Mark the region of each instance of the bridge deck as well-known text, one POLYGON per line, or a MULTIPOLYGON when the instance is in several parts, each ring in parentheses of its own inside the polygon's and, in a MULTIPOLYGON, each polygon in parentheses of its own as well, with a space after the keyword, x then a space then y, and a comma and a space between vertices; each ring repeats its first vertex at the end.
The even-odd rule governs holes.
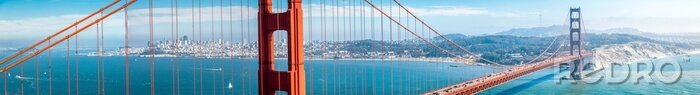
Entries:
MULTIPOLYGON (((531 64, 526 64, 513 67, 507 70, 487 75, 477 78, 464 82, 453 85, 424 94, 427 95, 469 95, 477 93, 510 81, 526 75, 546 68, 552 66, 565 62, 572 61, 578 59, 580 59, 579 56, 570 55, 566 56, 560 56, 551 58, 551 59, 538 62, 531 64)), ((585 53, 581 55, 584 57, 588 57, 592 55, 591 53, 585 53)))

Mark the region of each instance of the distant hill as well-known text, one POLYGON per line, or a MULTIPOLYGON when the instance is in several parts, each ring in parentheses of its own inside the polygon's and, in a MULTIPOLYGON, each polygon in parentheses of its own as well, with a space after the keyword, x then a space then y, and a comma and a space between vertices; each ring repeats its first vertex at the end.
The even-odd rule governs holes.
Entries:
MULTIPOLYGON (((466 39, 471 37, 473 36, 467 36, 463 34, 459 34, 458 33, 454 34, 445 34, 444 36, 449 39, 466 39)), ((439 36, 432 37, 432 40, 434 41, 441 42, 439 41, 444 41, 444 38, 443 38, 439 36)))
MULTIPOLYGON (((565 42, 569 39, 568 35, 564 35, 548 37, 523 37, 507 35, 490 35, 488 36, 477 36, 464 39, 453 39, 457 44, 461 45, 471 51, 482 54, 482 57, 502 63, 513 64, 528 60, 544 51, 554 38, 559 38, 558 42, 565 42), (526 57, 523 58, 509 58, 508 54, 520 54, 526 57)), ((616 44, 624 44, 632 42, 646 42, 663 44, 672 45, 672 43, 658 41, 644 37, 626 34, 594 34, 590 33, 586 35, 585 44, 585 48, 589 50, 595 48, 605 45, 616 44)), ((439 42, 438 45, 452 51, 461 51, 456 47, 452 46, 446 42, 439 42)), ((426 50, 430 50, 432 47, 425 46, 426 50)), ((431 53, 439 54, 441 52, 431 51, 431 53)), ((553 45, 552 48, 559 46, 557 45, 553 45)), ((562 50, 569 50, 566 48, 562 48, 562 50)), ((457 54, 464 54, 461 52, 457 52, 457 54)))
MULTIPOLYGON (((494 35, 508 35, 524 37, 548 37, 561 35, 565 35, 569 33, 569 26, 557 25, 552 25, 554 26, 543 27, 521 28, 517 28, 497 33, 493 34, 494 35)), ((585 33, 602 34, 627 34, 640 36, 645 37, 651 37, 659 35, 657 34, 646 32, 644 32, 634 28, 624 27, 622 28, 615 28, 603 30, 586 30, 585 33)))
POLYGON ((561 35, 568 33, 569 32, 564 32, 568 30, 568 26, 554 25, 553 26, 543 27, 522 28, 518 28, 512 29, 505 31, 496 33, 493 35, 509 35, 513 36, 530 37, 547 37, 561 35))
MULTIPOLYGON (((459 34, 450 34, 445 36, 472 52, 479 54, 484 58, 500 63, 509 64, 515 64, 533 59, 536 56, 543 52, 555 38, 559 39, 555 45, 551 45, 551 48, 559 47, 560 42, 567 42, 568 38, 568 35, 553 36, 547 37, 528 37, 505 35, 466 36, 459 34), (525 56, 521 58, 511 58, 510 54, 517 54, 525 56)), ((437 49, 421 41, 398 41, 390 42, 371 40, 360 40, 343 43, 338 43, 338 50, 344 50, 355 53, 375 52, 390 51, 399 53, 409 51, 421 52, 410 55, 414 56, 439 57, 452 57, 437 49), (387 47, 383 49, 382 47, 387 47)), ((632 42, 645 42, 669 45, 675 45, 672 43, 659 41, 640 36, 625 34, 596 34, 590 33, 586 35, 585 44, 585 48, 589 50, 605 45, 618 44, 624 44, 632 42)), ((460 50, 458 47, 454 47, 451 43, 445 41, 440 37, 432 37, 432 42, 441 47, 457 55, 468 55, 460 50)), ((568 48, 564 48, 560 49, 565 52, 568 48)), ((553 51, 553 48, 548 51, 549 52, 553 51)))

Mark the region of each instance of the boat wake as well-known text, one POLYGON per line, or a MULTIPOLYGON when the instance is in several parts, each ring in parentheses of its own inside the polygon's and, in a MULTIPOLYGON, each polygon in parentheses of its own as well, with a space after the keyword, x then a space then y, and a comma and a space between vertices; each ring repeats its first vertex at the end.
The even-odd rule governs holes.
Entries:
POLYGON ((16 75, 15 77, 16 79, 25 80, 33 80, 36 78, 28 77, 21 77, 23 76, 16 75))
POLYGON ((210 71, 221 71, 224 69, 220 68, 196 68, 199 69, 210 71))

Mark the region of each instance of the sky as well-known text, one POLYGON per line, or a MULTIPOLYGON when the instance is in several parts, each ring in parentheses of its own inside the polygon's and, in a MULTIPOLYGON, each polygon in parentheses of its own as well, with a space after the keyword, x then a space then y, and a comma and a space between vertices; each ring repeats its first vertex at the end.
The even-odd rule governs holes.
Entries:
MULTIPOLYGON (((459 33, 469 35, 478 35, 491 34, 515 28, 541 27, 566 24, 569 7, 581 7, 584 23, 587 29, 597 29, 597 30, 628 27, 638 29, 642 31, 663 34, 700 33, 700 15, 700 5, 700 0, 398 0, 434 28, 443 34, 459 33)), ((0 47, 10 47, 25 46, 47 36, 87 15, 112 2, 112 0, 0 0, 0 47)), ((257 0, 201 0, 202 12, 202 23, 203 39, 222 39, 218 36, 225 35, 224 39, 240 42, 250 39, 254 40, 256 25, 257 0), (222 27, 225 32, 224 34, 217 33, 222 27), (212 30, 216 33, 208 33, 212 30), (224 24, 220 24, 223 20, 224 24)), ((321 20, 336 17, 351 17, 343 14, 334 15, 335 12, 368 13, 355 19, 368 21, 373 18, 385 18, 378 15, 369 15, 369 13, 376 12, 359 0, 308 0, 304 0, 305 23, 307 34, 307 39, 321 39, 321 20)), ((131 37, 129 41, 139 45, 148 40, 148 0, 140 0, 128 9, 129 28, 131 37)), ((169 11, 173 0, 154 0, 154 16, 156 40, 165 40, 172 39, 172 11, 169 11)), ((193 27, 192 14, 198 14, 199 0, 177 0, 178 18, 178 36, 186 35, 192 36, 193 27)), ((120 12, 105 20, 105 42, 116 43, 124 43, 124 13, 120 12)), ((405 14, 401 17, 395 15, 399 13, 395 4, 389 5, 390 0, 369 0, 380 6, 384 6, 383 11, 391 11, 395 17, 406 19, 405 14)), ((95 42, 96 28, 90 27, 84 32, 79 34, 79 39, 90 39, 78 41, 87 45, 95 42)), ((373 30, 366 24, 353 24, 368 26, 354 30, 342 30, 347 31, 373 30)), ((275 5, 279 10, 283 5, 275 5)))

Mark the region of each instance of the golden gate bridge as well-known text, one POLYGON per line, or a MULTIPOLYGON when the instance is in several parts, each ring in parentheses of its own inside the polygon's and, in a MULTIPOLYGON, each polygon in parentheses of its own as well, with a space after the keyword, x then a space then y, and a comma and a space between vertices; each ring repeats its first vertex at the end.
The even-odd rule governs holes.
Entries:
MULTIPOLYGON (((393 51, 387 46, 399 41, 422 42, 441 54, 450 57, 437 59, 469 64, 491 64, 482 68, 492 68, 500 63, 485 59, 437 31, 437 29, 431 26, 398 0, 304 0, 263 0, 257 1, 258 17, 250 17, 247 10, 223 6, 255 6, 255 0, 208 0, 211 8, 202 10, 203 0, 172 0, 168 1, 154 0, 115 0, 105 6, 50 35, 0 60, 2 68, 5 95, 14 93, 25 94, 24 81, 19 92, 8 91, 8 73, 20 71, 19 77, 32 76, 24 73, 24 64, 41 56, 51 56, 51 50, 60 44, 65 44, 67 53, 65 59, 68 65, 65 71, 54 69, 50 61, 43 63, 36 62, 35 78, 41 78, 39 71, 48 71, 48 84, 39 84, 38 79, 35 85, 50 85, 46 88, 37 86, 36 94, 79 94, 87 92, 98 95, 109 94, 104 91, 115 87, 106 86, 108 81, 124 81, 123 88, 124 94, 201 94, 260 94, 264 95, 281 94, 299 95, 314 94, 347 94, 410 94, 409 92, 397 91, 398 87, 365 83, 360 80, 350 80, 346 79, 342 81, 358 81, 358 84, 330 85, 326 81, 339 82, 328 80, 320 83, 312 81, 317 78, 328 79, 328 74, 349 74, 325 68, 315 71, 305 66, 305 61, 311 59, 306 56, 305 45, 314 42, 338 42, 369 39, 388 42, 380 47, 382 51, 393 51), (226 31, 232 43, 235 35, 240 36, 239 43, 248 43, 244 41, 256 41, 257 54, 247 57, 256 58, 258 62, 242 62, 246 64, 257 64, 257 74, 245 77, 232 77, 232 79, 246 79, 257 76, 257 85, 235 87, 229 82, 228 86, 215 84, 211 87, 204 87, 205 82, 227 81, 227 73, 245 73, 232 70, 213 69, 223 72, 210 74, 214 77, 205 77, 203 62, 218 60, 213 58, 194 57, 195 63, 180 62, 185 54, 176 53, 170 68, 172 89, 157 87, 156 83, 162 79, 155 73, 164 71, 158 70, 154 39, 156 30, 154 14, 154 3, 169 2, 170 37, 174 42, 175 49, 180 50, 182 44, 178 37, 189 34, 198 42, 205 42, 202 32, 211 32, 210 39, 226 40, 226 31), (95 42, 99 57, 104 56, 105 40, 104 21, 115 15, 124 15, 124 44, 123 51, 124 57, 123 80, 107 79, 105 70, 113 67, 106 67, 104 58, 89 63, 97 64, 94 71, 95 75, 88 78, 79 74, 78 64, 85 64, 78 60, 78 35, 91 29, 96 29, 95 42), (141 85, 130 82, 131 68, 130 64, 136 64, 130 56, 130 37, 136 31, 148 31, 148 53, 145 57, 150 59, 146 62, 139 62, 149 64, 149 92, 134 92, 132 87, 141 85), (129 7, 137 3, 148 3, 148 30, 130 30, 129 7), (66 93, 53 93, 54 85, 51 81, 67 81, 66 93), (239 26, 234 25, 234 21, 224 22, 237 16, 241 19, 257 18, 257 29, 253 28, 253 22, 240 21, 239 26), (449 43, 449 47, 456 47, 457 51, 448 50, 446 46, 437 45, 430 37, 436 36, 449 43), (286 69, 277 69, 276 58, 282 58, 277 53, 285 53, 286 69), (53 80, 55 71, 67 74, 66 80, 53 80), (182 79, 184 70, 190 70, 192 79, 182 79), (193 64, 197 69, 183 69, 180 64, 193 64), (211 19, 210 27, 202 25, 206 19, 211 19), (304 19, 313 15, 320 15, 320 19, 304 19), (241 92, 226 91, 232 89, 249 89, 241 92), (354 85, 359 85, 372 88, 350 88, 354 85), (321 72, 320 76, 309 75, 310 72, 321 72), (94 91, 79 88, 90 85, 94 91), (390 90, 389 93, 377 93, 376 90, 390 90), (191 26, 183 25, 183 20, 189 20, 191 26), (178 8, 188 6, 193 8, 183 11, 178 8), (283 47, 287 51, 277 51, 278 46, 283 47), (192 5, 180 5, 179 2, 188 2, 192 5), (189 10, 190 16, 180 14, 189 10), (80 80, 94 80, 94 82, 80 82, 80 80), (191 27, 191 30, 181 30, 183 27, 191 27), (313 7, 318 10, 304 10, 313 7), (39 65, 48 65, 47 69, 39 65), (328 93, 332 90, 339 93, 328 93), (212 28, 208 31, 203 28, 212 28), (165 89, 170 91, 156 90, 165 89), (320 4, 306 3, 313 2, 320 4)), ((573 62, 571 75, 572 79, 581 79, 582 59, 590 57, 591 53, 583 50, 583 22, 579 8, 571 8, 568 21, 570 35, 568 43, 557 38, 553 39, 547 48, 534 59, 523 64, 512 66, 500 71, 489 72, 480 77, 468 80, 448 82, 454 85, 442 85, 438 79, 411 77, 416 80, 425 80, 417 84, 410 82, 402 83, 389 78, 389 83, 402 86, 413 85, 437 85, 433 88, 418 90, 410 93, 461 95, 477 93, 540 70, 563 63, 573 62), (569 47, 569 54, 560 54, 562 47, 569 47), (553 55, 544 55, 549 51, 553 55)), ((399 67, 406 60, 393 55, 385 54, 378 60, 388 60, 381 63, 399 67)), ((384 68, 392 72, 369 72, 390 76, 397 75, 392 68, 384 68)), ((423 56, 407 61, 432 61, 423 56)), ((332 59, 331 56, 320 55, 322 59, 332 59)), ((256 67, 233 67, 240 69, 248 69, 256 67)), ((196 56, 207 52, 194 52, 196 56)), ((332 47, 321 51, 333 51, 332 47)), ((232 51, 249 51, 242 49, 232 51)), ((367 58, 358 60, 372 60, 367 58)), ((403 75, 410 76, 410 72, 403 75)))

